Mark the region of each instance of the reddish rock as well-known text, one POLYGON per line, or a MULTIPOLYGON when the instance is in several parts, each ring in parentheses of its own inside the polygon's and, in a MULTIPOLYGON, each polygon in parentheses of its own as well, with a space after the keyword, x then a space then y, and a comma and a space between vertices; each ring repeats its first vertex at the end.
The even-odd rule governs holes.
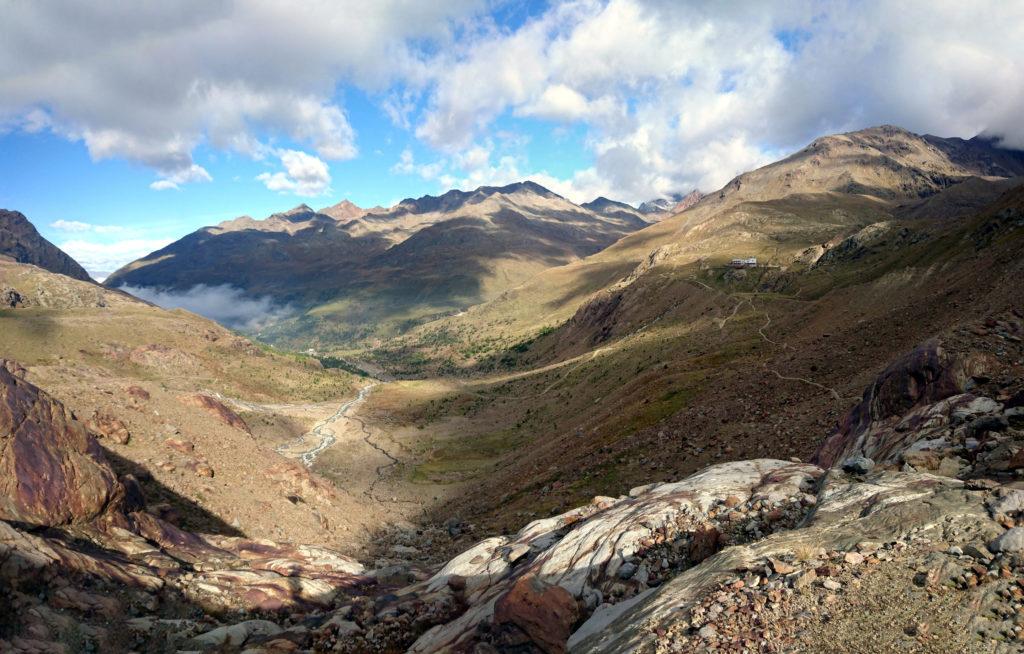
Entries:
POLYGON ((195 448, 192 442, 174 438, 167 438, 164 442, 165 445, 170 448, 183 454, 188 454, 194 451, 195 448))
POLYGON ((86 426, 92 434, 99 438, 103 438, 111 440, 119 444, 127 444, 130 439, 130 433, 127 427, 123 421, 113 416, 110 412, 103 410, 97 410, 90 419, 86 422, 86 426))
POLYGON ((580 615, 576 601, 569 592, 560 586, 548 585, 531 575, 520 578, 507 593, 499 598, 495 604, 493 621, 495 625, 502 626, 514 625, 540 649, 549 654, 560 654, 566 652, 566 643, 580 615))
POLYGON ((266 478, 280 486, 282 493, 286 495, 294 495, 302 498, 306 501, 327 504, 335 503, 338 499, 337 488, 329 481, 310 471, 302 465, 294 461, 286 461, 266 469, 264 473, 266 478))
POLYGON ((857 452, 861 437, 874 423, 905 414, 915 407, 931 404, 964 392, 968 379, 983 372, 986 362, 980 358, 960 358, 947 351, 935 339, 922 345, 893 363, 864 391, 862 399, 845 417, 838 428, 818 447, 810 462, 827 469, 857 452))
POLYGON ((150 393, 141 387, 132 385, 134 386, 127 387, 126 392, 129 396, 138 400, 146 401, 150 399, 151 397, 150 393))
POLYGON ((146 511, 162 521, 179 527, 183 523, 183 518, 178 510, 169 504, 165 503, 159 503, 146 506, 146 511))
POLYGON ((1013 470, 1024 468, 1024 448, 1015 452, 1005 465, 1006 469, 1013 470))
POLYGON ((688 552, 688 557, 692 565, 700 562, 717 552, 721 546, 721 533, 716 527, 701 525, 693 532, 688 552))
POLYGON ((35 386, 11 373, 6 363, 0 366, 0 519, 50 526, 90 521, 117 505, 123 497, 123 490, 97 442, 63 405, 35 386))
POLYGON ((205 459, 199 458, 201 459, 191 459, 186 463, 187 467, 199 476, 210 478, 214 477, 214 472, 212 468, 205 459))
POLYGON ((796 571, 796 567, 778 559, 769 559, 769 562, 773 571, 777 574, 782 575, 787 575, 796 571))
POLYGON ((199 463, 194 466, 194 470, 197 475, 208 478, 214 478, 214 472, 212 468, 208 465, 203 463, 199 463))
POLYGON ((242 418, 215 398, 202 394, 195 394, 181 398, 181 400, 184 404, 202 408, 225 424, 250 434, 251 433, 249 428, 242 418))

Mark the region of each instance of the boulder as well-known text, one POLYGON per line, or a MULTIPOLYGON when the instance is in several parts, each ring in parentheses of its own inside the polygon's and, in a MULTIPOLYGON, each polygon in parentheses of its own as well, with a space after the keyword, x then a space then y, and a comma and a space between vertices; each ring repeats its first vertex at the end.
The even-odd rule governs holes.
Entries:
POLYGON ((842 465, 842 469, 846 472, 854 474, 867 474, 875 465, 873 460, 867 457, 861 456, 852 456, 843 461, 842 465))
POLYGON ((227 425, 248 433, 251 433, 248 426, 241 417, 218 400, 208 395, 202 394, 195 394, 182 397, 181 400, 184 404, 198 407, 205 410, 221 422, 227 425))
POLYGON ((206 649, 230 647, 239 647, 255 636, 273 636, 282 632, 281 627, 274 623, 266 620, 251 620, 227 626, 219 627, 195 637, 189 642, 190 646, 206 649))
POLYGON ((493 623, 500 627, 515 627, 510 637, 519 645, 524 644, 516 632, 521 632, 530 642, 548 654, 560 654, 566 651, 566 643, 579 616, 577 602, 569 592, 559 586, 544 583, 532 575, 520 578, 507 593, 499 598, 495 604, 493 623))
POLYGON ((1020 527, 1016 527, 1008 530, 990 543, 989 548, 992 552, 1011 553, 1018 553, 1024 551, 1024 528, 1020 527))
POLYGON ((54 526, 91 521, 121 502, 124 492, 97 442, 63 405, 35 386, 10 372, 10 365, 0 365, 0 519, 46 526, 54 526))
POLYGON ((164 440, 165 446, 178 452, 184 454, 188 454, 193 452, 195 448, 194 444, 192 442, 181 439, 171 437, 164 440))
POLYGON ((914 440, 921 440, 916 434, 917 423, 932 416, 920 416, 918 421, 902 421, 897 430, 896 419, 911 413, 913 409, 929 406, 964 392, 971 377, 981 373, 988 363, 980 356, 958 356, 949 352, 935 339, 915 349, 886 368, 864 392, 861 401, 844 417, 839 426, 818 448, 811 459, 812 463, 829 468, 853 455, 862 455, 881 462, 905 449, 905 439, 912 436, 914 440))
POLYGON ((130 397, 140 401, 148 401, 151 397, 150 393, 142 387, 135 385, 127 387, 126 392, 130 397))
POLYGON ((86 425, 90 432, 98 438, 103 438, 108 439, 123 445, 128 443, 131 435, 127 427, 123 421, 112 415, 109 411, 103 410, 96 410, 93 415, 86 423, 86 425))

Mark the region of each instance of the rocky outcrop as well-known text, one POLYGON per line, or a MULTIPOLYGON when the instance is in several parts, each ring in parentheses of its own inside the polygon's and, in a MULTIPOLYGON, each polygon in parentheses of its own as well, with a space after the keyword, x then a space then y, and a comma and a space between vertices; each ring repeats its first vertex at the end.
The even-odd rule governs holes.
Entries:
MULTIPOLYGON (((986 507, 987 491, 968 491, 960 481, 928 475, 881 471, 865 479, 852 479, 833 470, 819 491, 817 505, 797 530, 778 533, 758 541, 725 550, 649 592, 596 613, 574 633, 568 644, 572 652, 721 651, 737 643, 751 651, 829 651, 829 644, 798 628, 801 618, 806 626, 843 617, 836 609, 845 588, 877 583, 869 577, 874 568, 897 562, 901 568, 922 569, 922 589, 908 583, 899 591, 905 603, 918 602, 927 607, 935 587, 976 587, 975 561, 957 554, 972 546, 979 551, 1003 529, 989 517, 986 507), (950 554, 930 546, 935 541, 958 543, 950 554), (965 573, 975 581, 965 582, 965 573)), ((956 601, 965 603, 980 600, 989 608, 1014 611, 1013 602, 992 594, 1013 587, 1024 571, 1010 558, 995 562, 995 570, 1006 569, 1005 575, 991 588, 956 601)), ((888 628, 902 639, 905 625, 878 625, 876 634, 888 628)), ((988 554, 981 575, 987 582, 993 558, 988 554)), ((985 634, 1007 628, 985 621, 985 634)), ((832 625, 832 639, 844 638, 836 625, 832 625)), ((983 651, 979 644, 958 651, 983 651)), ((877 651, 855 648, 843 651, 877 651)))
POLYGON ((11 371, 15 366, 5 362, 0 367, 0 519, 42 526, 53 526, 87 522, 116 507, 124 492, 96 441, 62 404, 11 371))
POLYGON ((797 523, 814 503, 813 491, 823 471, 815 466, 767 459, 722 464, 679 482, 647 485, 619 498, 598 497, 590 504, 561 515, 532 522, 514 536, 489 538, 453 559, 428 580, 395 592, 396 621, 380 621, 375 615, 388 613, 387 605, 358 624, 360 633, 341 646, 341 651, 366 651, 401 626, 410 652, 473 651, 473 646, 489 646, 504 651, 564 651, 566 640, 579 621, 599 609, 649 591, 723 547, 745 542, 797 523), (440 607, 458 607, 457 617, 446 617, 440 607), (413 641, 410 640, 432 620, 440 622, 413 641))
POLYGON ((181 398, 182 403, 203 409, 222 423, 248 433, 251 433, 248 426, 241 417, 218 400, 208 395, 202 394, 193 394, 181 398))
POLYGON ((0 308, 24 308, 28 303, 27 299, 18 291, 16 289, 6 288, 0 288, 0 308))
POLYGON ((93 415, 86 423, 87 429, 97 437, 111 440, 119 444, 123 445, 128 443, 130 439, 130 432, 124 422, 120 419, 114 416, 110 411, 102 410, 97 410, 93 415))
POLYGON ((827 468, 856 453, 877 461, 899 452, 919 431, 918 416, 913 410, 931 406, 936 403, 964 392, 973 375, 982 375, 986 366, 985 358, 977 355, 966 357, 953 355, 937 341, 930 341, 896 361, 880 374, 874 383, 866 389, 860 403, 847 414, 839 428, 825 440, 814 455, 812 461, 827 468))

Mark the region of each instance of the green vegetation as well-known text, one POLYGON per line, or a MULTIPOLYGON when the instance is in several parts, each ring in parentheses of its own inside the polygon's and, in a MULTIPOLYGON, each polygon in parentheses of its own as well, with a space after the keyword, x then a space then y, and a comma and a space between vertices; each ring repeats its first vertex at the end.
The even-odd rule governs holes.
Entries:
POLYGON ((338 357, 330 356, 323 356, 318 359, 325 369, 339 369, 364 378, 370 376, 367 372, 343 359, 338 357))

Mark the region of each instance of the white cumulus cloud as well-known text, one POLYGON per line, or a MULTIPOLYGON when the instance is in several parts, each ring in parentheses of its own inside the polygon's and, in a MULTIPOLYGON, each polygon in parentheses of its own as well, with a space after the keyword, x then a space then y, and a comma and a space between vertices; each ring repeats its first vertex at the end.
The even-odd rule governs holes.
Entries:
MULTIPOLYGON (((734 0, 555 0, 513 24, 501 24, 503 2, 394 0, 291 3, 286 0, 184 1, 124 6, 74 0, 7 2, 0 23, 0 129, 51 132, 84 143, 93 159, 126 158, 155 170, 154 190, 173 189, 211 177, 192 155, 200 144, 262 160, 275 157, 283 144, 325 163, 358 156, 357 136, 340 93, 354 85, 379 104, 380 116, 433 150, 426 163, 400 160, 394 171, 440 182, 503 176, 512 170, 541 175, 546 162, 528 162, 519 151, 486 146, 497 126, 538 135, 574 124, 590 161, 558 178, 579 192, 601 188, 601 194, 632 201, 696 187, 710 191, 741 171, 794 149, 825 133, 891 122, 920 133, 967 137, 986 132, 1014 148, 1024 146, 1024 3, 1001 0, 734 0)), ((260 180, 283 193, 323 193, 323 174, 303 181, 284 168, 260 180)))
POLYGON ((802 146, 820 134, 892 122, 920 133, 970 137, 981 132, 999 136, 1012 148, 1024 145, 1024 3, 992 0, 964 3, 951 0, 865 1, 770 1, 718 3, 652 0, 580 0, 555 4, 514 30, 481 29, 433 59, 435 82, 416 134, 443 152, 460 151, 491 130, 496 119, 508 113, 560 122, 583 121, 593 164, 561 182, 631 201, 696 187, 709 191, 725 183, 734 175, 802 146))
POLYGON ((235 2, 196 0, 111 4, 74 0, 47 2, 4 2, 0 31, 0 127, 37 131, 44 129, 85 144, 93 159, 124 158, 152 168, 159 175, 153 189, 174 189, 185 183, 209 180, 209 174, 195 163, 192 155, 199 142, 257 157, 270 138, 289 137, 328 161, 350 158, 356 155, 355 133, 333 91, 345 81, 372 91, 384 90, 398 79, 419 86, 429 81, 415 44, 425 39, 441 43, 451 38, 453 23, 481 9, 481 0, 456 0, 440 3, 399 0, 312 2, 298 6, 286 0, 239 0, 235 2))
POLYGON ((320 196, 330 192, 331 178, 327 164, 321 159, 301 151, 291 150, 282 150, 276 152, 285 171, 259 174, 256 178, 272 191, 310 197, 320 196))

